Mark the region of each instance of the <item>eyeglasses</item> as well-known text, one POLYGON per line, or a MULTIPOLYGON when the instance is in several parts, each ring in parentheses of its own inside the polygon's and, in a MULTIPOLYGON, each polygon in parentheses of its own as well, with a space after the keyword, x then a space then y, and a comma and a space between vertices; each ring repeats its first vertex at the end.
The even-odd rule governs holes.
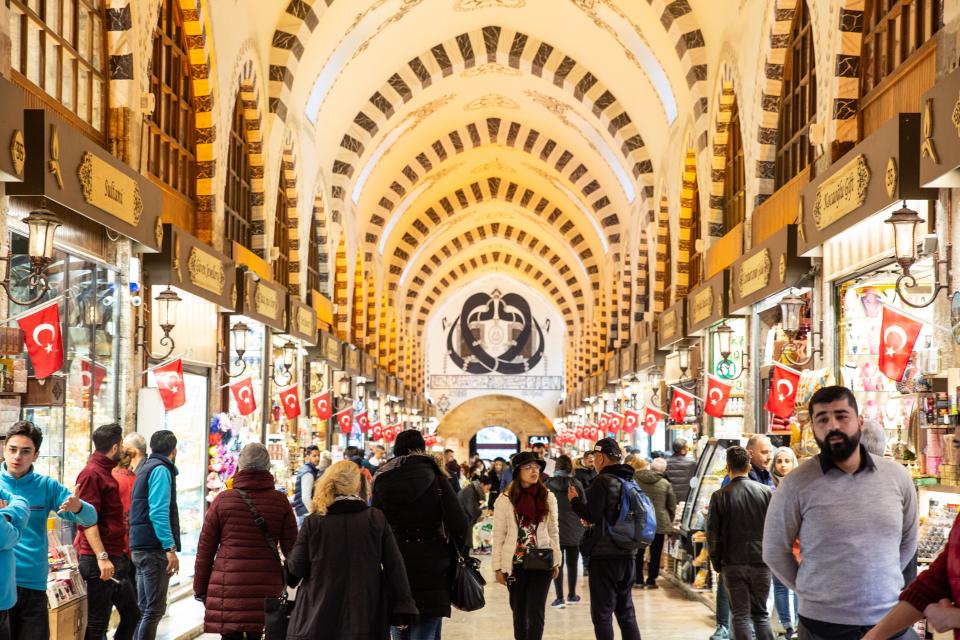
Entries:
POLYGON ((520 471, 531 471, 536 470, 538 473, 540 470, 540 465, 535 463, 531 463, 520 467, 520 471))

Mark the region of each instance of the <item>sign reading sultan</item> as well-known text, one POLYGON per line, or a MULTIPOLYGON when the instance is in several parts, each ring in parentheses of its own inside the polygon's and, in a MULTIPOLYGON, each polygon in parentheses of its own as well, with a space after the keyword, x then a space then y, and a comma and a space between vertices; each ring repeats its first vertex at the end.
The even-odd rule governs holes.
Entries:
POLYGON ((495 375, 449 375, 438 374, 430 376, 430 389, 492 390, 539 391, 561 391, 563 387, 563 376, 538 376, 516 375, 499 376, 495 375))

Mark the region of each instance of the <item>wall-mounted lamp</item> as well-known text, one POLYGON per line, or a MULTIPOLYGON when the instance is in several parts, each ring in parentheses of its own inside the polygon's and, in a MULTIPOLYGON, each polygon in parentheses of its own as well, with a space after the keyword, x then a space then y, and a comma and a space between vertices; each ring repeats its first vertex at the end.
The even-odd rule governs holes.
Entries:
POLYGON ((664 373, 662 367, 655 365, 647 370, 647 379, 651 387, 650 403, 655 407, 660 407, 659 393, 664 373))
POLYGON ((812 361, 814 354, 820 353, 820 347, 815 344, 820 333, 811 331, 810 335, 809 354, 804 358, 795 357, 802 352, 797 340, 800 329, 802 311, 807 302, 802 297, 791 294, 781 299, 780 304, 782 319, 782 327, 789 340, 783 348, 782 353, 789 363, 795 366, 804 366, 812 361))
MULTIPOLYGON (((238 377, 244 373, 246 368, 246 362, 243 358, 247 348, 247 336, 250 329, 242 322, 238 321, 230 328, 231 339, 236 355, 235 364, 240 366, 240 370, 235 373, 230 373, 230 362, 224 362, 221 366, 227 378, 234 378, 238 377)), ((226 356, 226 353, 219 354, 218 361, 226 356)))
POLYGON ((345 376, 341 378, 339 386, 339 395, 341 399, 345 399, 350 397, 351 391, 351 382, 349 376, 345 376))
POLYGON ((692 348, 690 344, 685 341, 680 341, 675 348, 678 359, 678 366, 681 372, 681 377, 675 385, 687 390, 693 389, 698 383, 698 378, 688 378, 687 373, 690 367, 691 354, 692 348))
POLYGON ((932 304, 941 290, 947 289, 947 285, 940 283, 939 273, 941 266, 949 264, 949 256, 944 260, 940 260, 938 251, 933 251, 934 289, 929 299, 919 303, 914 303, 907 298, 903 288, 910 289, 916 287, 916 279, 910 272, 911 268, 919 258, 917 233, 919 225, 924 221, 915 210, 908 208, 905 201, 900 209, 893 212, 885 222, 891 225, 894 231, 895 253, 896 260, 900 265, 902 272, 896 282, 896 293, 904 304, 914 308, 923 308, 932 304))
POLYGON ((32 297, 27 299, 18 299, 12 292, 12 248, 8 250, 7 256, 0 259, 7 262, 7 270, 5 278, 0 283, 5 291, 9 300, 20 306, 29 306, 39 301, 49 289, 49 283, 46 272, 47 268, 53 260, 55 234, 61 224, 53 213, 43 211, 33 211, 23 219, 28 228, 28 255, 30 262, 30 271, 26 278, 26 286, 31 289, 39 291, 32 297))
MULTIPOLYGON (((147 343, 146 334, 146 321, 144 317, 137 326, 136 348, 143 351, 150 360, 163 360, 171 355, 175 347, 175 343, 170 334, 175 326, 177 306, 182 300, 169 286, 155 298, 159 323, 163 335, 159 340, 159 345, 167 347, 167 351, 161 355, 152 354, 147 343)), ((96 304, 95 300, 92 304, 96 304)))
POLYGON ((733 351, 732 340, 735 330, 724 321, 721 325, 717 327, 714 331, 718 341, 719 353, 721 360, 716 364, 716 369, 719 376, 727 380, 733 380, 738 379, 746 368, 745 364, 742 360, 738 371, 737 369, 737 363, 730 358, 733 351))
POLYGON ((289 340, 282 347, 283 354, 281 366, 283 370, 285 378, 283 382, 279 381, 276 376, 277 367, 271 367, 271 380, 279 386, 285 385, 290 383, 292 379, 292 368, 294 363, 298 348, 296 344, 289 340))

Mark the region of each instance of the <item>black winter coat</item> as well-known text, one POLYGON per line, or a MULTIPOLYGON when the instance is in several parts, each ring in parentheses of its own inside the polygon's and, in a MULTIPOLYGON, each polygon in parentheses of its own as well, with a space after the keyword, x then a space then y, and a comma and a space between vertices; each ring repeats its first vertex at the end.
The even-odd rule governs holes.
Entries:
POLYGON ((448 480, 431 457, 419 453, 395 458, 382 467, 373 484, 372 504, 384 513, 395 534, 406 568, 412 592, 421 616, 428 617, 447 617, 451 616, 450 593, 452 564, 450 548, 444 538, 445 531, 459 547, 464 547, 469 531, 467 518, 448 480))
POLYGON ((383 514, 358 500, 344 500, 332 504, 325 515, 314 514, 307 517, 287 562, 291 586, 301 580, 287 635, 287 640, 388 640, 391 624, 407 624, 418 614, 410 592, 405 569, 394 536, 383 514))
POLYGON ((624 549, 616 545, 605 532, 604 519, 609 524, 615 523, 620 513, 621 484, 616 478, 624 480, 633 480, 635 471, 631 466, 623 464, 607 466, 599 473, 586 493, 586 502, 575 498, 572 503, 572 509, 580 518, 593 525, 583 546, 585 554, 592 558, 611 557, 635 557, 636 549, 624 549))
POLYGON ((723 565, 764 565, 762 555, 764 523, 772 492, 767 486, 744 477, 736 477, 711 496, 707 526, 707 539, 711 563, 716 571, 720 572, 723 565))
POLYGON ((597 475, 597 472, 593 469, 579 468, 574 473, 574 477, 578 480, 585 490, 589 489, 590 486, 597 475))
POLYGON ((469 485, 461 490, 457 497, 464 512, 467 520, 468 530, 472 528, 479 520, 482 513, 481 503, 484 499, 484 495, 479 480, 473 480, 469 485))
POLYGON ((567 496, 568 487, 572 484, 575 488, 581 500, 585 498, 585 490, 578 480, 562 472, 558 472, 553 476, 544 483, 550 491, 554 493, 558 506, 559 536, 561 547, 578 546, 582 541, 585 530, 578 515, 573 510, 567 496))
POLYGON ((667 459, 667 469, 665 475, 673 487, 678 502, 685 502, 688 496, 690 489, 690 480, 696 472, 697 462, 687 457, 674 454, 667 459))

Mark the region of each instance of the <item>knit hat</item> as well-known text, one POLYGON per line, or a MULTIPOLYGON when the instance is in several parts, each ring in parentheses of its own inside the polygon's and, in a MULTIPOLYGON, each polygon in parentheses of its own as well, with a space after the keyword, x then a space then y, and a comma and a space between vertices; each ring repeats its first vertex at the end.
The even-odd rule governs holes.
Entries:
POLYGON ((425 441, 420 431, 413 429, 409 429, 398 433, 394 446, 394 455, 399 456, 407 455, 414 451, 426 451, 425 441))

